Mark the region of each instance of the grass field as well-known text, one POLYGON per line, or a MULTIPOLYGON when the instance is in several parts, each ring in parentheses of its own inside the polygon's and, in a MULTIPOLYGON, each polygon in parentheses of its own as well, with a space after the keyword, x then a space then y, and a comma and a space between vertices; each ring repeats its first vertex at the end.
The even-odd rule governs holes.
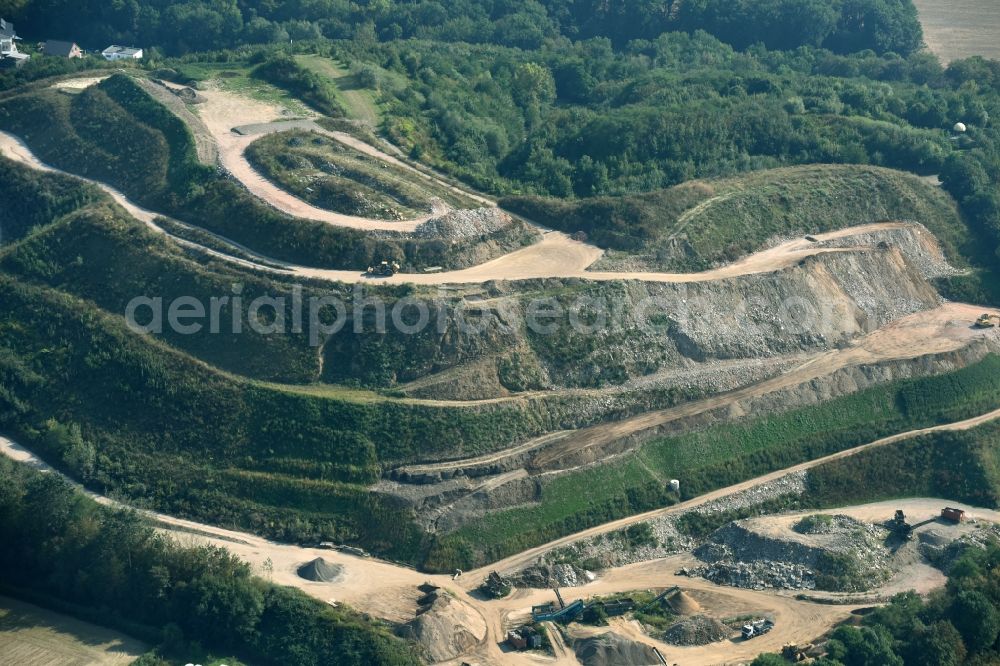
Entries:
POLYGON ((21 666, 57 666, 122 665, 131 663, 148 649, 144 644, 123 634, 6 597, 0 597, 0 663, 21 666))
POLYGON ((215 63, 195 62, 176 67, 178 71, 185 80, 210 82, 222 89, 240 94, 253 99, 278 105, 285 109, 289 116, 302 117, 314 116, 315 112, 288 92, 263 80, 251 76, 252 67, 241 63, 215 63))
POLYGON ((1000 4, 995 0, 914 0, 924 31, 926 45, 945 62, 977 55, 995 59, 1000 58, 1000 4))
POLYGON ((362 121, 374 128, 381 124, 382 116, 376 101, 376 92, 359 86, 350 71, 340 63, 332 59, 316 55, 300 55, 295 58, 299 63, 314 72, 331 80, 336 85, 336 97, 347 113, 348 118, 362 121))

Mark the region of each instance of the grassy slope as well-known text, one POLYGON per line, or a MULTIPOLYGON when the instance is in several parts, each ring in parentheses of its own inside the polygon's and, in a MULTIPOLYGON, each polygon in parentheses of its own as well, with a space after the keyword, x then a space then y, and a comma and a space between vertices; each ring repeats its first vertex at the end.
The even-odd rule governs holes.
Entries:
MULTIPOLYGON (((665 479, 681 478, 684 499, 765 473, 865 443, 893 433, 973 416, 995 407, 1000 397, 1000 356, 990 356, 974 366, 940 376, 893 382, 817 405, 775 415, 718 426, 680 436, 655 440, 642 447, 636 456, 559 477, 543 483, 541 505, 494 512, 441 539, 429 556, 428 565, 442 570, 495 560, 569 533, 674 501, 665 490, 665 479)), ((855 491, 876 493, 884 473, 869 476, 871 487, 861 484, 855 491)))
POLYGON ((265 176, 284 189, 317 206, 345 214, 382 219, 407 219, 432 212, 432 198, 440 198, 454 207, 475 207, 473 202, 431 182, 413 176, 410 171, 363 154, 332 139, 305 131, 289 131, 263 137, 251 143, 246 152, 247 159, 265 176))
MULTIPOLYGON (((42 160, 67 171, 110 183, 139 203, 231 239, 276 259, 307 265, 334 268, 362 268, 381 256, 394 256, 410 269, 425 266, 452 266, 467 248, 462 242, 452 246, 437 240, 409 240, 387 237, 377 239, 356 230, 289 217, 263 205, 233 181, 198 163, 192 136, 183 122, 146 94, 127 77, 119 74, 75 96, 50 89, 35 90, 0 101, 0 128, 22 137, 42 160)), ((500 240, 518 239, 523 230, 514 225, 500 240)))
POLYGON ((970 241, 953 202, 943 191, 910 174, 871 166, 812 165, 754 172, 733 178, 714 181, 693 181, 665 190, 635 195, 563 201, 536 197, 506 197, 499 204, 535 220, 571 232, 582 230, 598 245, 638 256, 651 266, 681 270, 700 269, 748 254, 772 237, 821 232, 881 220, 914 220, 925 224, 938 236, 953 259, 970 241), (671 239, 676 237, 684 249, 671 249, 671 239))
POLYGON ((361 121, 373 128, 377 128, 381 122, 382 116, 381 111, 376 102, 374 91, 362 88, 356 84, 354 76, 337 62, 332 59, 316 55, 298 55, 295 59, 302 66, 332 82, 335 87, 336 99, 345 110, 347 117, 361 121))
POLYGON ((1000 476, 997 472, 1000 435, 1000 424, 990 423, 962 432, 935 433, 870 450, 854 456, 824 464, 810 471, 805 499, 811 506, 828 507, 906 497, 942 497, 978 506, 995 507, 1000 503, 1000 476))
POLYGON ((120 318, 102 313, 90 304, 51 289, 31 286, 0 276, 0 297, 6 306, 0 320, 0 429, 16 432, 26 443, 92 485, 105 490, 114 488, 170 512, 240 526, 288 539, 333 538, 354 541, 398 557, 414 558, 420 541, 407 516, 363 487, 376 479, 382 463, 398 462, 447 450, 480 451, 509 443, 554 426, 543 417, 518 404, 453 409, 386 399, 355 400, 290 392, 224 375, 157 342, 128 332, 120 318))

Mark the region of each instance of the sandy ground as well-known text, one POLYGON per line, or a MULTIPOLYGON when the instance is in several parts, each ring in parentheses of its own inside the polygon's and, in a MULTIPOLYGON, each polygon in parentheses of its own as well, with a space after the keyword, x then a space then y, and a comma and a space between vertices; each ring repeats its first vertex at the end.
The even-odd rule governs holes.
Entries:
POLYGON ((99 77, 73 78, 62 80, 52 84, 51 88, 70 90, 82 90, 91 86, 99 83, 109 76, 101 76, 99 77))
POLYGON ((924 32, 925 44, 946 64, 953 60, 978 55, 988 58, 1000 58, 1000 6, 996 0, 914 0, 924 32))
POLYGON ((21 666, 123 666, 132 662, 148 649, 143 643, 112 630, 85 622, 7 597, 0 597, 0 663, 21 666))
MULTIPOLYGON (((518 590, 505 600, 485 601, 471 593, 490 569, 508 570, 527 563, 539 555, 578 539, 662 514, 681 511, 792 471, 807 468, 834 457, 854 454, 863 447, 733 486, 669 508, 619 521, 573 535, 462 576, 459 580, 427 574, 387 562, 332 551, 277 543, 253 535, 150 512, 144 513, 182 542, 193 544, 210 543, 225 547, 254 566, 263 575, 267 559, 273 564, 272 581, 298 588, 326 602, 344 602, 361 611, 396 622, 411 620, 416 610, 417 586, 426 581, 439 586, 471 605, 487 622, 488 638, 474 654, 463 657, 472 663, 501 664, 576 663, 569 651, 560 651, 559 661, 534 655, 504 652, 499 644, 507 631, 528 616, 531 605, 552 600, 553 594, 546 590, 518 590), (310 582, 296 576, 296 567, 319 556, 344 568, 342 577, 333 583, 310 582)), ((658 647, 671 663, 712 664, 746 661, 763 651, 778 650, 784 643, 810 641, 847 616, 853 606, 820 604, 795 599, 791 594, 721 587, 704 580, 673 575, 678 568, 694 563, 689 553, 608 570, 599 580, 582 587, 563 590, 565 601, 626 591, 663 588, 677 585, 693 594, 705 611, 722 618, 751 612, 773 614, 778 624, 773 632, 752 642, 728 641, 709 646, 686 648, 665 645, 645 636, 629 636, 658 647)), ((829 510, 877 522, 901 507, 914 522, 937 514, 945 504, 966 509, 972 519, 1000 522, 1000 513, 927 497, 829 510)), ((44 461, 9 439, 0 436, 0 452, 45 472, 56 473, 44 461)), ((866 445, 875 446, 932 430, 962 429, 1000 417, 999 410, 974 419, 899 435, 866 445)), ((894 590, 914 588, 907 580, 891 582, 894 590)), ((113 500, 88 493, 106 505, 117 504, 113 500)), ((918 581, 915 586, 922 591, 931 587, 918 581)))

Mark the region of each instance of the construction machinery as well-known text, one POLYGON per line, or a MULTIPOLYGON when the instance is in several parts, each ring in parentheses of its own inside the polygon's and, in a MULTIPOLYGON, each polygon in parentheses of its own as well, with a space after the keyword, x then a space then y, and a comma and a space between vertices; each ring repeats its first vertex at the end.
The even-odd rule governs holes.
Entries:
POLYGON ((377 265, 368 267, 366 273, 368 276, 383 277, 390 277, 396 274, 401 268, 399 262, 384 260, 377 265))
POLYGON ((902 540, 908 540, 912 539, 914 526, 907 523, 903 510, 896 510, 895 515, 890 525, 893 533, 902 540))
POLYGON ((741 633, 743 639, 748 640, 770 632, 774 626, 774 622, 768 619, 757 619, 743 625, 741 633))
POLYGON ((565 624, 575 619, 586 610, 586 604, 581 600, 577 600, 568 605, 566 605, 558 588, 553 588, 558 602, 558 606, 550 602, 542 605, 533 606, 531 611, 533 621, 538 622, 554 621, 565 624))
POLYGON ((993 328, 997 325, 994 320, 1000 321, 1000 315, 985 313, 975 320, 975 327, 980 328, 993 328))
POLYGON ((807 652, 814 647, 812 644, 803 645, 791 644, 787 644, 782 647, 782 657, 788 661, 793 663, 797 663, 805 661, 809 658, 807 652))

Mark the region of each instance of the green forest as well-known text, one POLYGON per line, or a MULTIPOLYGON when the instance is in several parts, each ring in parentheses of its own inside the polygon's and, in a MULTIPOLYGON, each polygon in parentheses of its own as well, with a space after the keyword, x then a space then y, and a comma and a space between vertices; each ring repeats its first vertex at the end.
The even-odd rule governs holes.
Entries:
POLYGON ((136 512, 102 507, 60 478, 0 457, 0 536, 6 545, 0 553, 0 588, 38 603, 121 629, 159 647, 140 661, 146 666, 155 666, 170 660, 232 655, 249 663, 283 665, 404 665, 420 663, 415 647, 394 638, 387 628, 344 608, 333 608, 294 589, 271 584, 253 574, 249 566, 220 547, 185 547, 159 533, 136 512))

